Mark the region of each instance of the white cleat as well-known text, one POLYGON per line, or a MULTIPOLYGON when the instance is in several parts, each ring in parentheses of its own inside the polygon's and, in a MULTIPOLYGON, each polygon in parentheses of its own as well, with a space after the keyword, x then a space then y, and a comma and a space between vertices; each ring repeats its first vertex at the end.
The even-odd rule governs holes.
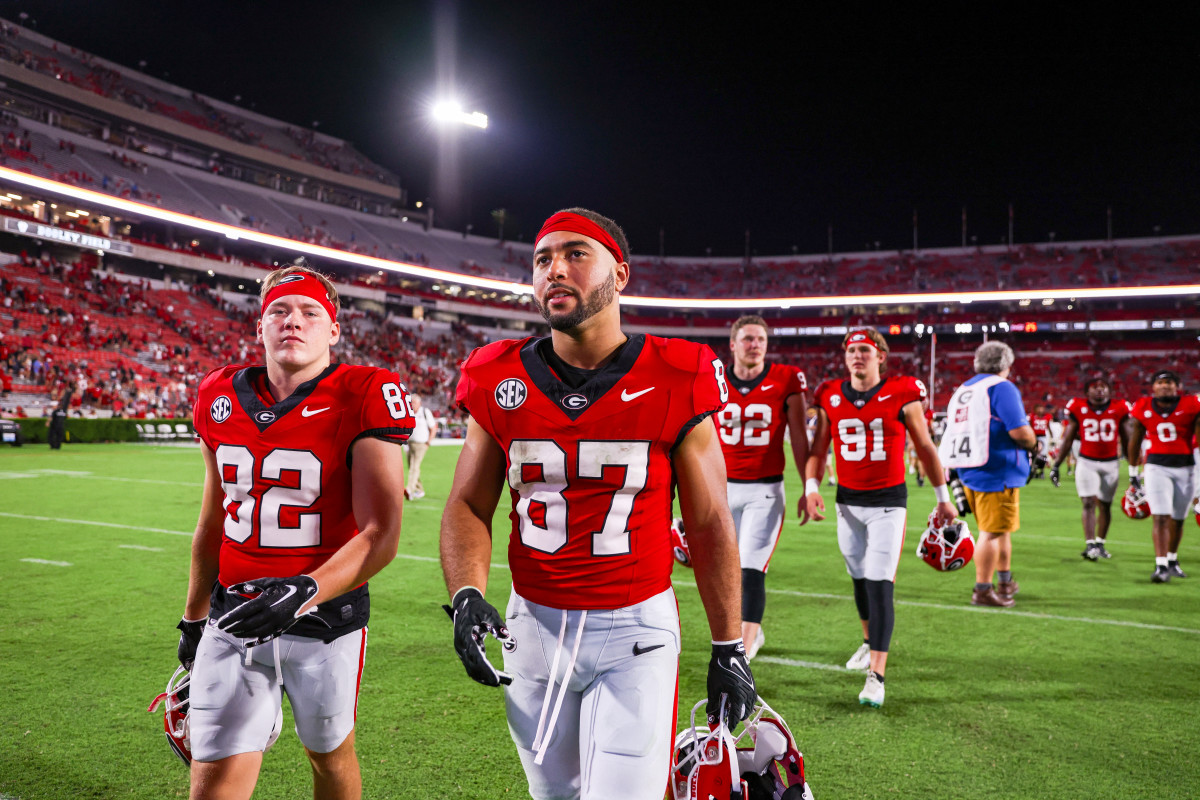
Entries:
POLYGON ((846 669, 851 670, 858 671, 867 669, 870 664, 870 651, 868 643, 863 643, 846 663, 846 669))
POLYGON ((761 626, 760 627, 756 636, 756 637, 747 651, 747 660, 753 659, 757 654, 765 641, 765 635, 761 626))
POLYGON ((861 705, 867 705, 875 708, 879 708, 884 704, 885 688, 884 684, 880 682, 873 671, 868 671, 866 681, 863 691, 859 695, 859 701, 861 705))

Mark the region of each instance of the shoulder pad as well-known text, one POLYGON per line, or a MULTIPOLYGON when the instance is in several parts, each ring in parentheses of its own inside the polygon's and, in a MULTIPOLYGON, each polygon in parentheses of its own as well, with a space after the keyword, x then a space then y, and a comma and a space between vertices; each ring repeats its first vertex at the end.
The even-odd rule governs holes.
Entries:
POLYGON ((709 362, 717 358, 715 354, 708 345, 677 338, 669 338, 646 335, 646 346, 654 348, 661 359, 671 366, 694 373, 697 364, 709 362))
POLYGON ((476 348, 469 354, 462 364, 462 370, 480 367, 503 358, 511 353, 518 352, 532 337, 528 337, 524 339, 507 339, 494 342, 476 348))

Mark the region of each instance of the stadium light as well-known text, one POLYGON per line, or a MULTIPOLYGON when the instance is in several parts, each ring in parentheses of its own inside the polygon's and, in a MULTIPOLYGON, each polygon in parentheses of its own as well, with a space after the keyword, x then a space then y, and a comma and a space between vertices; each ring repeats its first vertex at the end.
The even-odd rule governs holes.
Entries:
MULTIPOLYGON (((192 216, 74 186, 0 166, 0 180, 77 200, 94 206, 121 211, 231 238, 235 237, 285 251, 290 255, 301 253, 376 270, 381 269, 414 277, 517 294, 521 303, 534 291, 530 285, 469 275, 349 252, 192 216)), ((831 296, 727 298, 713 299, 622 296, 621 303, 628 307, 741 310, 748 307, 782 309, 925 304, 1024 301, 1020 304, 1027 307, 1033 299, 1107 299, 1200 296, 1200 284, 1110 287, 968 292, 941 292, 831 296)))
POLYGON ((432 111, 434 119, 441 123, 457 123, 482 129, 486 129, 488 125, 488 116, 480 112, 464 112, 460 103, 455 100, 443 100, 434 105, 432 111))

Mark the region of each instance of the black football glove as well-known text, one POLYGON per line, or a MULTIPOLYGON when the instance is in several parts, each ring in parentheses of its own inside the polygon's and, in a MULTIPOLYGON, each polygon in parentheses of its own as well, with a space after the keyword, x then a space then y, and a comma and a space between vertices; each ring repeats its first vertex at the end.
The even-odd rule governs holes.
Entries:
MULTIPOLYGON (((234 636, 244 639, 253 639, 251 646, 262 644, 280 636, 296 623, 301 615, 296 612, 319 592, 318 583, 308 575, 301 575, 287 578, 262 578, 235 584, 227 588, 230 593, 247 594, 259 593, 257 597, 242 604, 223 615, 217 622, 219 628, 234 636)), ((315 606, 304 613, 313 613, 315 606)))
POLYGON ((708 670, 707 682, 708 698, 706 709, 710 725, 716 723, 724 699, 724 722, 730 730, 750 714, 757 699, 756 685, 747 660, 743 643, 739 641, 731 644, 714 644, 708 670))
POLYGON ((485 650, 486 638, 489 634, 502 641, 509 639, 509 634, 498 611, 485 600, 481 592, 476 587, 464 587, 454 594, 451 605, 442 605, 444 609, 454 622, 454 646, 469 676, 474 680, 486 686, 494 687, 513 683, 511 676, 495 668, 486 657, 485 650))
POLYGON ((1059 467, 1052 467, 1049 474, 1049 478, 1054 487, 1060 487, 1060 471, 1059 467))
POLYGON ((191 672, 194 662, 197 649, 202 637, 208 618, 192 621, 183 618, 176 627, 181 633, 177 650, 178 660, 185 670, 191 672))

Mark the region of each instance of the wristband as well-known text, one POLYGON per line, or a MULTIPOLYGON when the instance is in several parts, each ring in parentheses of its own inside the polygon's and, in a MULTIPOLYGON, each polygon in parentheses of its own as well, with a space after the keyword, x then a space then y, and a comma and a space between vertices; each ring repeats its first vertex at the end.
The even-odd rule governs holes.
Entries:
POLYGON ((819 494, 820 488, 818 481, 814 478, 807 478, 805 485, 805 491, 806 495, 813 494, 819 494))
POLYGON ((1139 466, 1131 464, 1128 467, 1128 477, 1131 479, 1136 479, 1139 475, 1139 466))
POLYGON ((933 487, 935 494, 936 501, 939 503, 951 503, 951 498, 950 493, 947 485, 943 484, 938 486, 933 487))
POLYGON ((479 593, 482 598, 484 595, 483 591, 472 585, 465 585, 455 592, 451 599, 451 606, 456 608, 457 602, 456 604, 457 599, 461 593, 467 590, 473 590, 479 593))
POLYGON ((725 641, 720 641, 712 640, 712 646, 727 646, 732 645, 743 644, 743 640, 740 636, 739 638, 733 640, 725 641))

